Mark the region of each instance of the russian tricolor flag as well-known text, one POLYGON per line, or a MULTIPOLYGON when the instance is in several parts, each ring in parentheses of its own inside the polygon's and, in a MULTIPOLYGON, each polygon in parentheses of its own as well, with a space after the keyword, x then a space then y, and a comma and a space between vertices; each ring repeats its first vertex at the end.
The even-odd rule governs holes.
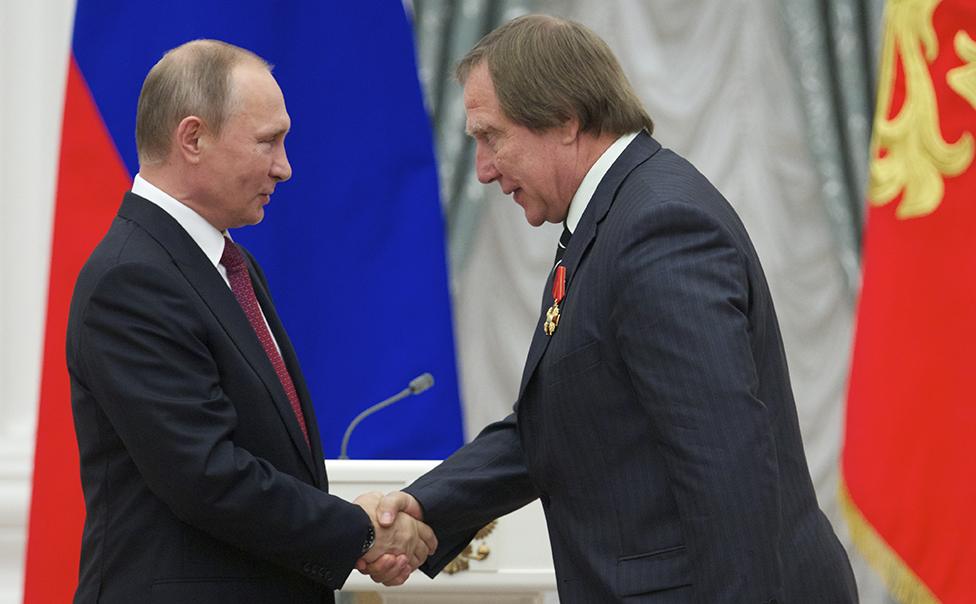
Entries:
POLYGON ((336 456, 344 428, 359 411, 397 391, 418 374, 429 370, 436 378, 436 388, 366 421, 356 432, 349 455, 362 458, 444 458, 463 441, 454 353, 442 217, 430 129, 418 83, 410 24, 399 0, 369 2, 172 0, 167 2, 78 0, 67 86, 57 192, 38 429, 26 567, 25 602, 69 602, 76 583, 83 511, 64 351, 67 310, 75 276, 111 221, 138 168, 133 133, 137 97, 145 74, 167 49, 196 38, 218 38, 254 51, 275 65, 274 74, 282 88, 293 124, 286 146, 295 176, 278 188, 262 224, 233 232, 256 255, 267 273, 278 310, 298 351, 315 403, 328 457, 336 456))

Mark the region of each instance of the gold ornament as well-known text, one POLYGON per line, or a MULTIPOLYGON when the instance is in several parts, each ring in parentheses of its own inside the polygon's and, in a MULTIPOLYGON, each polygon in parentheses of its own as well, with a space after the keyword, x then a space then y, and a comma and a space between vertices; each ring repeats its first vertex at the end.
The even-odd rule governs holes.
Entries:
POLYGON ((490 555, 491 551, 487 544, 483 542, 493 531, 497 525, 498 521, 494 520, 478 531, 473 540, 483 541, 475 552, 469 543, 460 554, 444 568, 444 572, 450 575, 469 570, 471 560, 480 561, 484 560, 490 555))
POLYGON ((958 30, 954 38, 954 46, 957 56, 966 63, 948 71, 946 78, 947 82, 952 89, 969 103, 976 110, 976 42, 964 30, 958 30))
POLYGON ((974 144, 972 133, 966 132, 954 143, 947 143, 942 137, 937 103, 929 65, 938 56, 938 44, 932 21, 932 14, 940 0, 890 0, 887 5, 887 22, 883 42, 878 101, 871 147, 869 198, 874 206, 886 205, 903 192, 902 198, 896 210, 896 217, 903 219, 925 216, 936 210, 941 202, 944 191, 944 178, 958 175, 965 171, 973 160, 974 144), (905 98, 897 114, 890 119, 896 71, 895 61, 900 60, 905 80, 905 98))
POLYGON ((544 324, 544 333, 548 336, 552 336, 558 326, 560 315, 560 311, 558 302, 554 302, 552 306, 547 310, 546 317, 544 324))

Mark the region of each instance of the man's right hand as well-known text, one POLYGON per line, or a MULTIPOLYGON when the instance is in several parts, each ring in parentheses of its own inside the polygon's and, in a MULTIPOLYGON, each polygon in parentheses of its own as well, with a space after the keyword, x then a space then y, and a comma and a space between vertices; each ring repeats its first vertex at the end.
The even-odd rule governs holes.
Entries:
POLYGON ((357 561, 356 568, 365 574, 369 574, 374 581, 388 585, 399 585, 406 581, 413 570, 420 566, 437 547, 436 537, 430 527, 419 520, 420 508, 415 499, 405 494, 412 502, 388 495, 384 497, 379 493, 368 493, 358 497, 354 502, 365 510, 374 525, 375 539, 372 547, 357 561))
POLYGON ((394 491, 384 496, 380 501, 377 508, 377 515, 381 526, 387 527, 391 526, 399 512, 404 512, 418 521, 423 521, 423 511, 418 501, 411 495, 402 491, 394 491))

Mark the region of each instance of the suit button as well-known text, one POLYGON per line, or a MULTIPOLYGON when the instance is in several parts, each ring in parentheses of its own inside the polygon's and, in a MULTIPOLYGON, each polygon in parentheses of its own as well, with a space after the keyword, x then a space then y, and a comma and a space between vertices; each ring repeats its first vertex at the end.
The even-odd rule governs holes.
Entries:
POLYGON ((305 573, 311 573, 312 571, 312 566, 309 562, 305 562, 302 568, 305 573))

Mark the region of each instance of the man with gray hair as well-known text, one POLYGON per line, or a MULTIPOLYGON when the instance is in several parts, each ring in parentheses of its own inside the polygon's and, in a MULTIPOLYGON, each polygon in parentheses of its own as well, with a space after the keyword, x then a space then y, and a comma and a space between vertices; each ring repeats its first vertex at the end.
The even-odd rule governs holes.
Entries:
POLYGON ((67 336, 67 357, 86 511, 76 603, 190 602, 283 604, 331 602, 357 560, 370 561, 389 552, 393 577, 399 582, 437 546, 428 526, 403 514, 390 527, 379 527, 375 514, 379 494, 363 496, 353 504, 329 494, 317 422, 294 349, 272 303, 264 273, 246 250, 232 241, 227 230, 260 222, 276 186, 292 175, 283 143, 291 125, 282 94, 265 60, 243 49, 215 40, 198 40, 169 51, 148 73, 139 99, 136 124, 140 170, 111 227, 80 273, 72 299, 67 336))
MULTIPOLYGON (((513 414, 485 428, 477 438, 407 488, 384 498, 379 509, 382 524, 403 510, 431 525, 441 543, 422 570, 432 575, 442 570, 486 523, 539 497, 546 516, 562 604, 621 602, 676 603, 844 603, 858 600, 846 554, 817 504, 803 449, 779 328, 758 257, 741 222, 725 199, 695 168, 651 137, 653 125, 606 43, 580 24, 544 16, 525 16, 506 23, 482 39, 459 64, 469 134, 475 139, 477 176, 484 183, 495 182, 522 207, 529 224, 562 223, 565 228, 543 298, 513 414)), ((387 559, 359 566, 383 577, 387 559)))

